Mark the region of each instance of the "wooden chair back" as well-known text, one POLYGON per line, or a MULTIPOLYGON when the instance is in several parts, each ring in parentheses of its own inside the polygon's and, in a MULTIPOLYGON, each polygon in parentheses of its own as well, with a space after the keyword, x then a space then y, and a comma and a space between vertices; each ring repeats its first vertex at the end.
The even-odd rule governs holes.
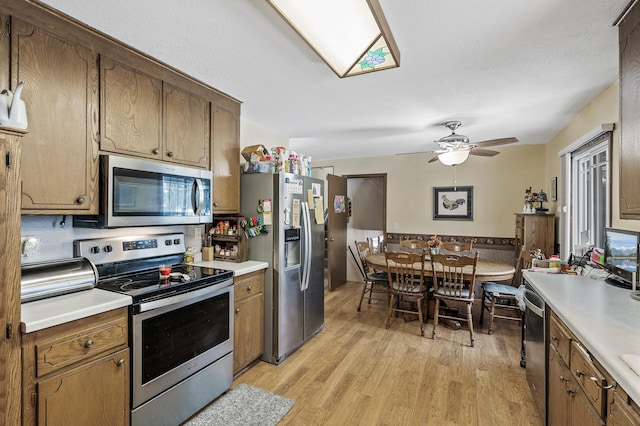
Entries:
POLYGON ((471 256, 472 254, 473 241, 465 242, 450 241, 446 242, 441 242, 441 250, 443 250, 445 254, 447 253, 451 253, 471 256))
POLYGON ((446 297, 464 300, 473 299, 473 291, 479 254, 477 251, 474 257, 451 254, 432 254, 430 257, 435 294, 446 297))
POLYGON ((364 273, 367 274, 371 272, 365 257, 370 254, 370 247, 367 241, 355 241, 355 243, 361 263, 363 267, 364 273))
POLYGON ((521 248, 516 260, 515 268, 516 272, 514 274, 512 281, 512 286, 517 287, 523 284, 522 271, 530 268, 532 264, 533 257, 530 251, 523 245, 521 248))
POLYGON ((391 291, 397 294, 412 294, 421 293, 425 290, 424 279, 425 257, 424 251, 420 253, 398 252, 386 252, 385 254, 389 284, 391 291))
POLYGON ((424 249, 428 249, 427 241, 423 240, 415 239, 409 239, 405 240, 400 240, 400 245, 401 251, 421 253, 424 249))

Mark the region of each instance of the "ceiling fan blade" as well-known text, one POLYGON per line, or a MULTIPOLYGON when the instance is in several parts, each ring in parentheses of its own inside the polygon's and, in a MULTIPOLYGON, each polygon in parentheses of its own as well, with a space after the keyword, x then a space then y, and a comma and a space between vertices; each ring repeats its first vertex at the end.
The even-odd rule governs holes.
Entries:
POLYGON ((509 144, 518 142, 518 139, 514 137, 510 137, 508 138, 504 138, 488 140, 477 142, 472 142, 473 145, 478 146, 483 148, 486 147, 496 146, 509 144))
POLYGON ((474 155, 488 157, 492 157, 499 154, 499 151, 492 150, 480 148, 475 148, 470 151, 470 155, 474 155))
POLYGON ((438 155, 435 156, 428 161, 427 163, 434 163, 432 162, 438 161, 438 155))

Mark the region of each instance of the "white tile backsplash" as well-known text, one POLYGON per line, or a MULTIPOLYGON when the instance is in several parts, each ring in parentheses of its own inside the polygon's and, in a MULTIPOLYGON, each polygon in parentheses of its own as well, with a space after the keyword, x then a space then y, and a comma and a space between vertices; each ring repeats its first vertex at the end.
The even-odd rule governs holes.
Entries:
POLYGON ((72 216, 67 216, 65 227, 59 226, 64 216, 42 216, 22 215, 21 226, 21 237, 36 237, 39 241, 39 249, 31 256, 21 256, 21 264, 72 258, 73 254, 73 244, 74 240, 132 235, 139 236, 152 235, 156 234, 181 232, 185 234, 185 247, 194 247, 194 251, 199 252, 202 244, 201 240, 195 238, 195 227, 201 228, 200 234, 204 234, 204 225, 184 225, 141 227, 106 229, 74 228, 72 216))

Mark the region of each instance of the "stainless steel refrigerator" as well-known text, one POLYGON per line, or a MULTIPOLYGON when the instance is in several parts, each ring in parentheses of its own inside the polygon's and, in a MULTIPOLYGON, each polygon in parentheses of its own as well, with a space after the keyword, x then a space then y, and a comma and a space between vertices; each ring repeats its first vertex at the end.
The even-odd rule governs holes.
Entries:
POLYGON ((278 364, 323 328, 324 318, 324 251, 325 229, 323 224, 317 222, 315 209, 320 209, 318 215, 323 218, 323 180, 288 173, 270 174, 256 174, 241 175, 241 213, 248 218, 261 219, 268 232, 249 237, 249 258, 270 263, 265 275, 265 291, 264 350, 262 361, 278 364))

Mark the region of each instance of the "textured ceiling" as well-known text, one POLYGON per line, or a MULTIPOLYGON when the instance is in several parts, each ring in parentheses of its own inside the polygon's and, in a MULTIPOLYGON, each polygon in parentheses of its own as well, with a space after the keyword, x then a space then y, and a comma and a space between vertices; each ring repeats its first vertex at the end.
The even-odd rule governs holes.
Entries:
POLYGON ((263 0, 152 0, 93 2, 70 0, 45 0, 47 4, 193 76, 243 102, 242 117, 291 138, 291 148, 317 159, 382 155, 433 149, 432 142, 450 132, 437 124, 454 118, 464 122, 460 132, 474 141, 515 136, 524 144, 545 143, 618 78, 617 28, 612 25, 629 0, 542 0, 519 2, 504 0, 379 0, 402 55, 400 68, 340 80, 263 0))

